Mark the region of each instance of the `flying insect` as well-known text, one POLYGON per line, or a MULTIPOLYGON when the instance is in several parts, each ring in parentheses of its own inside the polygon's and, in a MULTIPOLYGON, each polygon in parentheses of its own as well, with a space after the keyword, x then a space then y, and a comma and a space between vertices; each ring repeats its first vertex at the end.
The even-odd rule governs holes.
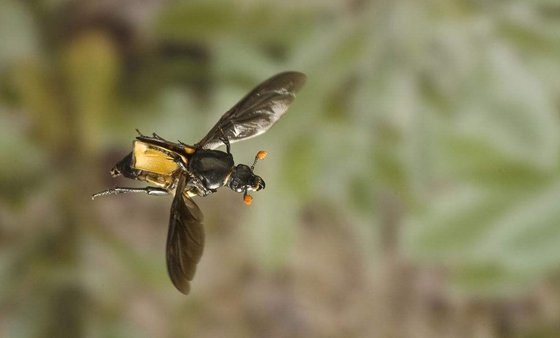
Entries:
POLYGON ((116 187, 92 195, 92 199, 102 196, 129 193, 145 193, 149 195, 173 195, 166 246, 166 263, 169 276, 175 287, 184 294, 190 293, 190 285, 203 252, 205 237, 202 223, 203 214, 192 198, 196 196, 207 196, 223 186, 243 194, 243 199, 246 204, 250 204, 253 198, 247 193, 265 189, 265 181, 253 171, 258 160, 267 156, 265 151, 258 152, 252 165, 239 164, 235 165, 231 151, 231 143, 248 139, 264 133, 283 116, 299 91, 305 83, 306 77, 303 73, 293 71, 280 73, 261 83, 224 114, 219 120, 199 142, 193 145, 189 145, 180 141, 176 143, 167 140, 154 133, 150 136, 144 135, 137 130, 139 134, 133 142, 132 151, 116 164, 110 172, 113 177, 122 176, 152 184, 144 188, 116 187), (225 151, 217 150, 219 146, 225 146, 225 151))

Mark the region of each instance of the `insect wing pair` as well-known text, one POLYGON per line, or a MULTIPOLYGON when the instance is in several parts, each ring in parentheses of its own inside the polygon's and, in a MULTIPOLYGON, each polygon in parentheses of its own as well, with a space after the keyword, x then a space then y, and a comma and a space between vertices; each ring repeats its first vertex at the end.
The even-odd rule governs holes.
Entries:
POLYGON ((153 195, 175 194, 171 208, 166 249, 166 258, 168 273, 175 287, 185 295, 189 292, 192 279, 203 252, 204 243, 203 214, 191 197, 196 196, 204 196, 215 191, 218 187, 226 185, 235 191, 243 192, 245 201, 248 205, 252 199, 246 192, 264 189, 264 181, 252 172, 257 159, 264 158, 265 152, 258 152, 252 167, 241 164, 234 166, 229 144, 257 136, 265 132, 282 117, 305 82, 307 76, 298 72, 283 72, 272 77, 257 86, 221 117, 211 130, 195 146, 167 141, 155 134, 151 137, 140 134, 133 143, 133 151, 120 161, 110 173, 114 176, 122 175, 129 178, 147 182, 156 185, 143 188, 114 188, 95 194, 93 198, 106 195, 134 192, 141 192, 153 195), (227 152, 214 150, 222 145, 226 146, 227 152))

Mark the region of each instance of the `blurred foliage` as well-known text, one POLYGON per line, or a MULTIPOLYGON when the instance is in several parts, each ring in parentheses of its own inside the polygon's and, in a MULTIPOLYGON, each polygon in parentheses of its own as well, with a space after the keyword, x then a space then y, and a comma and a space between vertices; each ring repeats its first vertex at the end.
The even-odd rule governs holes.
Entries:
POLYGON ((560 99, 560 6, 555 0, 523 1, 426 0, 380 1, 163 1, 159 0, 83 1, 3 0, 0 4, 0 176, 0 336, 18 337, 175 337, 179 336, 354 337, 557 337, 560 331, 560 208, 560 99), (224 112, 256 84, 275 73, 290 69, 304 71, 310 79, 284 119, 264 136, 232 146, 236 161, 248 163, 257 149, 267 149, 271 155, 256 168, 268 183, 251 208, 245 208, 236 194, 225 191, 198 201, 206 215, 207 247, 190 295, 181 298, 167 279, 162 255, 170 200, 132 196, 90 202, 90 194, 113 184, 132 185, 125 180, 111 182, 106 171, 128 151, 136 129, 195 144, 224 112))

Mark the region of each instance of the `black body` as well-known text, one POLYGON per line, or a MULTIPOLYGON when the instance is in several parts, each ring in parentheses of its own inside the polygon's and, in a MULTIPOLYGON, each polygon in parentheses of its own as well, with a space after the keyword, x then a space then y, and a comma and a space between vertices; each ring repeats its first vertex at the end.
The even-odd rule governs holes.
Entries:
POLYGON ((202 183, 206 189, 214 191, 225 184, 234 167, 234 163, 233 156, 229 153, 216 150, 208 150, 202 149, 195 152, 188 162, 188 170, 196 177, 201 180, 202 183))
POLYGON ((128 188, 118 187, 95 194, 91 198, 112 194, 142 192, 151 195, 174 195, 170 216, 166 253, 168 273, 176 288, 183 293, 189 293, 190 284, 203 251, 204 244, 203 215, 191 197, 205 196, 216 191, 220 187, 227 186, 233 190, 244 194, 244 201, 250 205, 251 197, 246 193, 266 188, 264 180, 253 172, 256 161, 263 158, 267 154, 262 151, 258 153, 252 166, 241 164, 235 165, 229 144, 256 136, 268 130, 287 110, 289 105, 306 80, 306 76, 298 72, 284 72, 274 76, 259 85, 222 116, 216 124, 201 141, 192 146, 180 142, 176 143, 168 141, 155 134, 151 137, 140 134, 133 143, 133 151, 119 161, 111 171, 112 177, 122 175, 128 178, 147 182, 156 186, 148 186, 144 188, 128 188), (226 145, 226 151, 214 150, 221 145, 226 145))

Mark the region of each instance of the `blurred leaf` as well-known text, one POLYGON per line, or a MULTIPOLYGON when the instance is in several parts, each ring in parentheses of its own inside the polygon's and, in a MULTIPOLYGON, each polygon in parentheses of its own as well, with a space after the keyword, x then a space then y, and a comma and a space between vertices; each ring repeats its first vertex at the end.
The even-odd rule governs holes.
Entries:
POLYGON ((495 262, 479 262, 478 264, 474 263, 466 266, 462 266, 454 271, 452 278, 455 287, 458 287, 462 293, 484 295, 489 298, 498 298, 508 296, 525 288, 530 284, 532 278, 526 275, 505 268, 502 264, 495 262))
POLYGON ((472 183, 482 185, 489 188, 493 187, 497 189, 508 190, 513 192, 537 187, 547 182, 554 174, 545 172, 535 167, 534 164, 523 161, 517 161, 507 157, 485 141, 484 139, 461 137, 457 135, 450 135, 441 144, 447 155, 443 164, 448 173, 449 177, 460 178, 468 181, 472 183))
POLYGON ((75 109, 74 113, 78 129, 77 133, 83 140, 84 147, 98 149, 99 135, 101 128, 101 122, 106 117, 111 116, 113 94, 118 76, 119 66, 115 46, 102 32, 91 31, 82 34, 74 39, 67 48, 64 55, 65 69, 69 87, 68 92, 71 106, 75 109))
POLYGON ((12 202, 19 201, 19 198, 29 194, 41 178, 37 177, 37 172, 43 168, 45 157, 43 152, 33 142, 17 131, 22 129, 21 115, 19 121, 8 114, 3 114, 0 107, 0 195, 4 201, 12 202))
POLYGON ((38 144, 49 147, 59 145, 67 138, 66 135, 71 131, 59 122, 63 120, 63 103, 58 100, 58 88, 53 85, 52 78, 54 76, 46 66, 36 62, 26 62, 18 65, 15 77, 15 84, 17 88, 22 107, 32 122, 35 135, 40 142, 38 144))
POLYGON ((36 28, 31 16, 25 9, 21 2, 10 0, 5 0, 0 3, 0 39, 3 43, 0 53, 0 72, 3 72, 7 68, 23 60, 33 59, 39 57, 38 52, 38 43, 35 30, 36 28))
POLYGON ((433 198, 428 202, 432 207, 420 218, 422 222, 411 224, 407 233, 407 244, 415 257, 426 257, 448 263, 459 263, 464 260, 468 260, 469 255, 474 253, 479 244, 490 229, 492 225, 512 204, 517 199, 510 195, 466 188, 461 189, 450 187, 438 198, 433 198))
POLYGON ((179 2, 165 9, 160 17, 156 26, 156 30, 163 39, 195 41, 216 42, 234 37, 241 37, 245 40, 256 42, 277 43, 285 43, 296 37, 309 26, 307 24, 310 14, 305 7, 289 6, 271 3, 261 5, 257 3, 240 7, 236 2, 218 0, 216 1, 201 1, 179 2))

